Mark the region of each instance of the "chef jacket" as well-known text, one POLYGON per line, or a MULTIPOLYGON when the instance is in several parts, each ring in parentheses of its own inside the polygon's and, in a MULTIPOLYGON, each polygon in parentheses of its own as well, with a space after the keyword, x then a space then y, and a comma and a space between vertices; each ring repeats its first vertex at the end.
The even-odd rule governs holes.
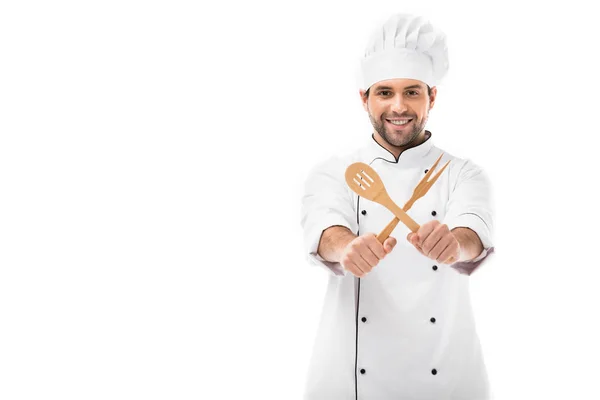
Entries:
POLYGON ((306 382, 305 400, 385 400, 389 399, 426 400, 484 400, 489 398, 489 384, 471 307, 468 287, 470 274, 483 263, 492 252, 492 211, 490 183, 484 171, 468 159, 460 159, 434 146, 430 132, 426 130, 427 140, 418 146, 404 150, 397 159, 371 136, 364 147, 349 155, 331 158, 312 169, 306 181, 301 207, 301 217, 307 258, 311 263, 324 267, 329 273, 329 280, 306 382), (417 184, 442 153, 440 166, 451 160, 449 165, 425 196, 415 202, 407 213, 420 225, 435 219, 451 228, 468 227, 478 235, 483 245, 482 254, 470 261, 448 265, 439 263, 422 255, 406 239, 410 229, 400 223, 391 234, 397 238, 397 246, 364 278, 358 278, 343 269, 340 264, 326 261, 316 253, 323 230, 333 226, 345 226, 357 235, 370 232, 377 234, 395 217, 387 208, 355 194, 345 183, 345 170, 353 162, 363 162, 370 165, 380 176, 390 197, 401 207, 409 200, 417 184))

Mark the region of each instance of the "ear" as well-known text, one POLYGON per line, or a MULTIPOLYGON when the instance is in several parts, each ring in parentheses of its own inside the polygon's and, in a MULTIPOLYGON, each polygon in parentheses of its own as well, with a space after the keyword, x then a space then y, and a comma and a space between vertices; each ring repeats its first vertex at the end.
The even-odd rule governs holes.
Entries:
POLYGON ((360 91, 359 89, 359 94, 361 98, 362 106, 363 104, 363 109, 368 112, 368 98, 365 96, 366 92, 366 91, 361 89, 360 91))
POLYGON ((437 95, 437 86, 436 88, 435 86, 431 88, 431 93, 429 101, 429 109, 432 109, 434 106, 437 95))

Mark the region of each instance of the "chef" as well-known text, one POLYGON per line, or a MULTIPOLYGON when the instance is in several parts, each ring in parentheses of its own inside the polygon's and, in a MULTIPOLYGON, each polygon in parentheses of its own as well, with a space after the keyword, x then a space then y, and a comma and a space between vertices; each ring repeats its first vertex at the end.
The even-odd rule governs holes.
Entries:
POLYGON ((493 251, 492 236, 493 218, 490 183, 483 169, 468 159, 458 158, 435 146, 432 133, 424 128, 435 102, 439 83, 448 70, 446 36, 423 17, 401 14, 392 17, 372 35, 361 64, 363 85, 359 93, 374 130, 360 149, 346 156, 332 158, 312 169, 307 178, 300 208, 307 258, 329 272, 329 280, 307 379, 305 400, 373 400, 377 399, 436 400, 484 400, 489 398, 488 378, 476 330, 469 295, 469 277, 493 251), (356 195, 345 183, 345 170, 353 162, 364 162, 374 168, 381 178, 391 198, 402 208, 418 183, 441 154, 440 166, 450 159, 450 164, 424 197, 416 201, 407 213, 421 226, 415 234, 400 223, 382 245, 375 237, 395 217, 387 208, 356 195))

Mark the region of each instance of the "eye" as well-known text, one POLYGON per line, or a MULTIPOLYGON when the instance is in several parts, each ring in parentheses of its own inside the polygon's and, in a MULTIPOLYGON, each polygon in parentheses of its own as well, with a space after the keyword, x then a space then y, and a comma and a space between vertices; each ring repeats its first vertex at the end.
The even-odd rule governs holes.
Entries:
POLYGON ((406 92, 408 96, 415 97, 419 95, 419 92, 415 90, 410 90, 406 92))
POLYGON ((382 96, 389 96, 391 93, 391 91, 387 90, 381 90, 383 91, 379 91, 378 94, 382 96))

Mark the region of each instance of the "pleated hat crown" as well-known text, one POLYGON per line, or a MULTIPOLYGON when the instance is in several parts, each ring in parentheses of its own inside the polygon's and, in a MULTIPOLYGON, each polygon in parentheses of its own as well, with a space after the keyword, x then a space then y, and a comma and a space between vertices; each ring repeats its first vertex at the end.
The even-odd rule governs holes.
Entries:
POLYGON ((447 43, 445 34, 435 27, 424 17, 407 14, 397 14, 392 17, 372 34, 365 51, 361 64, 363 89, 365 90, 375 83, 384 80, 397 78, 414 79, 424 82, 431 87, 439 84, 447 73, 449 65, 448 58, 447 43))

